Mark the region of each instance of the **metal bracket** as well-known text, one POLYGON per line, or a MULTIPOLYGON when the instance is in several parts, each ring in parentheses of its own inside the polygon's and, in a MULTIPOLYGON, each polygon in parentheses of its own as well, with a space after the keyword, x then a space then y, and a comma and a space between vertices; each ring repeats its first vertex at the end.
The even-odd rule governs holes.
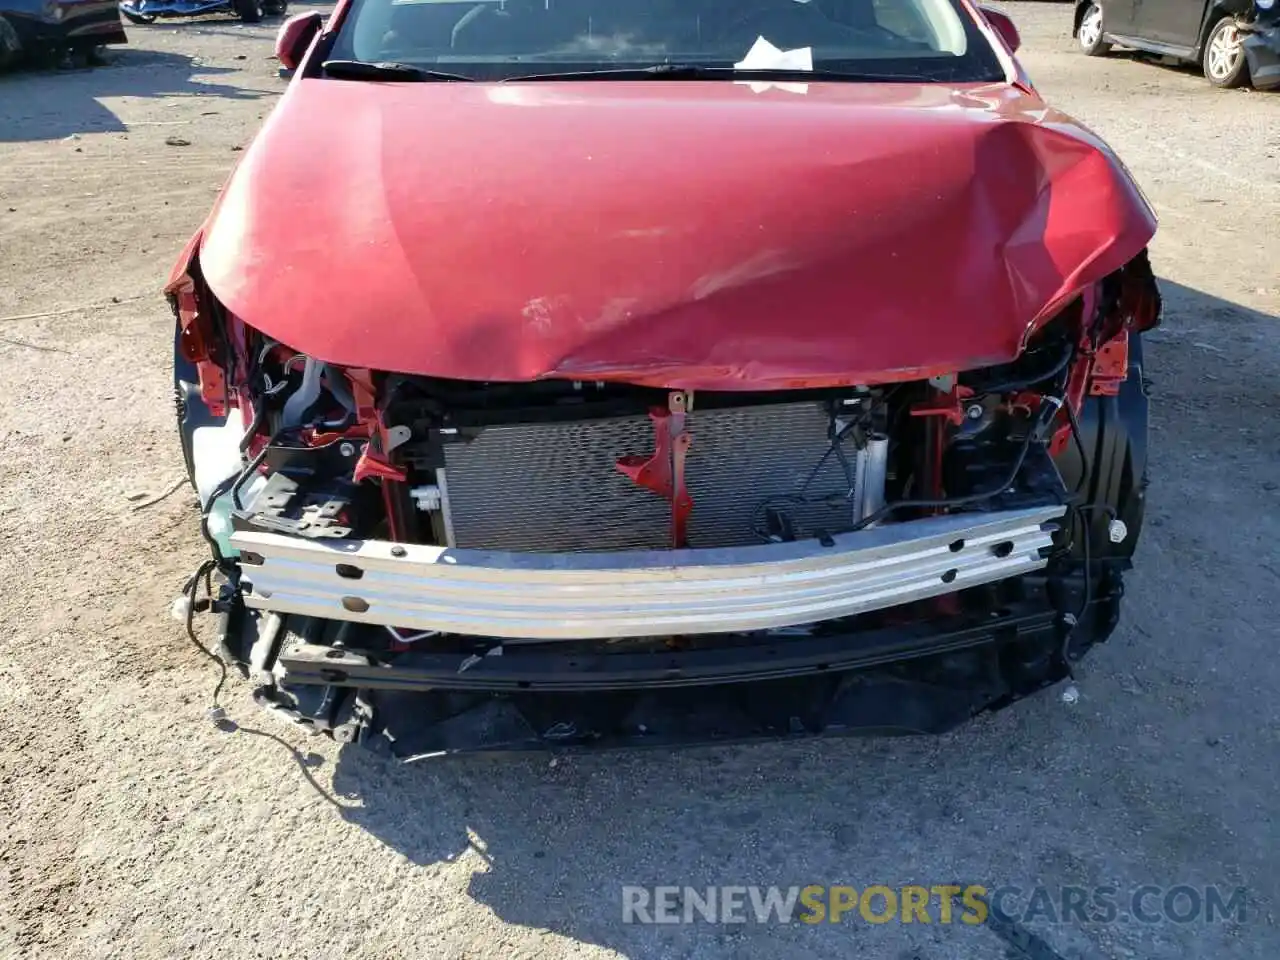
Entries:
POLYGON ((956 426, 963 424, 967 415, 964 401, 974 396, 974 391, 970 388, 952 382, 947 390, 942 391, 942 395, 931 401, 925 401, 914 405, 909 409, 909 414, 916 417, 931 416, 942 416, 956 426))
POLYGON ((407 479, 407 473, 405 469, 392 463, 389 458, 390 451, 408 440, 412 433, 408 428, 399 426, 387 429, 382 427, 380 419, 353 472, 353 478, 357 484, 373 476, 388 481, 402 482, 407 479))
POLYGON ((1094 356, 1089 384, 1089 396, 1114 396, 1119 394, 1121 385, 1129 376, 1129 337, 1128 330, 1123 330, 1112 339, 1101 345, 1094 356))
POLYGON ((310 539, 343 539, 350 535, 351 527, 340 522, 342 512, 348 505, 347 501, 335 500, 303 506, 296 520, 285 515, 298 493, 298 483, 282 473, 271 474, 264 486, 246 509, 237 513, 240 518, 255 527, 310 539))
POLYGON ((684 482, 685 463, 693 438, 686 428, 686 416, 692 408, 692 392, 674 391, 669 394, 667 409, 653 408, 649 415, 654 425, 655 451, 650 457, 630 455, 619 458, 615 467, 638 485, 655 492, 670 502, 672 547, 681 548, 687 544, 687 521, 694 505, 684 482))

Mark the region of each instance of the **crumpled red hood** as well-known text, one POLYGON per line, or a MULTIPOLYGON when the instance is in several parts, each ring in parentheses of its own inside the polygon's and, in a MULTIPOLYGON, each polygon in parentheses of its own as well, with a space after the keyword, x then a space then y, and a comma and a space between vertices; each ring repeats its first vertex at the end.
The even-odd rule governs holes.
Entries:
POLYGON ((1140 252, 1154 234, 1155 217, 1120 162, 1093 134, 1011 85, 954 88, 938 84, 810 84, 803 92, 728 82, 435 83, 389 84, 306 79, 292 85, 240 163, 206 226, 199 259, 214 295, 248 324, 306 354, 338 364, 471 380, 608 379, 687 389, 737 389, 883 382, 987 365, 1015 357, 1029 331, 1078 293, 1140 252))

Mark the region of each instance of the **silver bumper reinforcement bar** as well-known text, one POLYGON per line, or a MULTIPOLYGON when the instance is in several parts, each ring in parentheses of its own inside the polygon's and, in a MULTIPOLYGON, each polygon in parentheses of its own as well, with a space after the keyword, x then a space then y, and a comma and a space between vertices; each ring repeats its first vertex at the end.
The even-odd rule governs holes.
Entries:
POLYGON ((366 540, 310 540, 253 531, 236 532, 230 540, 241 552, 244 601, 251 608, 401 628, 534 641, 737 632, 809 623, 893 606, 1020 575, 1042 568, 1055 524, 1066 507, 1055 505, 999 512, 958 514, 887 525, 832 537, 826 545, 817 540, 727 548, 599 553, 506 553, 366 540))

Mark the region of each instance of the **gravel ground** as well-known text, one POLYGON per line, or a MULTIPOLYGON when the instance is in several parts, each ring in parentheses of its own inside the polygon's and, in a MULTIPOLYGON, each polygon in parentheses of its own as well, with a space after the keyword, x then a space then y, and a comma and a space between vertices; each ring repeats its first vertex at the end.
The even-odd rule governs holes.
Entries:
POLYGON ((560 760, 479 758, 402 768, 267 724, 237 681, 226 698, 241 732, 220 733, 203 716, 214 677, 165 613, 182 577, 202 556, 187 491, 138 510, 182 475, 169 398, 170 320, 156 289, 281 86, 269 61, 271 29, 218 20, 130 29, 132 43, 106 69, 0 77, 0 626, 0 878, 0 956, 45 958, 534 956, 992 958, 1276 958, 1277 783, 1280 779, 1280 660, 1275 657, 1280 528, 1280 433, 1275 382, 1280 358, 1280 96, 1212 90, 1196 73, 1122 57, 1089 61, 1071 49, 1069 5, 1013 3, 1028 69, 1049 99, 1096 128, 1125 158, 1162 216, 1153 256, 1167 295, 1166 325, 1150 337, 1147 357, 1154 388, 1151 507, 1121 629, 1084 664, 1076 705, 1047 694, 940 739, 832 742, 592 756, 560 760), (1111 885, 1125 893, 1145 884, 1247 887, 1244 922, 1079 923, 1027 917, 1018 927, 905 924, 640 926, 621 923, 621 884, 940 884, 954 881, 1020 888, 1111 885))

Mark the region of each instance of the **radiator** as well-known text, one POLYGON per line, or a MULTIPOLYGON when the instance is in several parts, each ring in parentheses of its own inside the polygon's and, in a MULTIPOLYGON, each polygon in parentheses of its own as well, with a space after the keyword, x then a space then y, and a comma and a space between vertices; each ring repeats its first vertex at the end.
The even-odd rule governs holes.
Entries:
MULTIPOLYGON (((479 549, 544 552, 656 549, 671 547, 670 504, 660 496, 637 485, 615 469, 616 460, 627 455, 649 456, 654 451, 654 427, 646 415, 556 423, 491 426, 469 442, 446 445, 441 491, 451 546, 479 549)), ((754 531, 767 498, 799 495, 806 478, 818 469, 804 494, 806 503, 784 505, 799 537, 846 531, 853 521, 859 491, 851 491, 845 468, 829 448, 829 414, 821 403, 803 402, 693 411, 685 423, 692 440, 685 467, 685 483, 693 502, 688 527, 689 546, 697 548, 746 545, 761 540, 754 531)), ((843 446, 855 487, 863 473, 864 455, 846 440, 843 446)))

